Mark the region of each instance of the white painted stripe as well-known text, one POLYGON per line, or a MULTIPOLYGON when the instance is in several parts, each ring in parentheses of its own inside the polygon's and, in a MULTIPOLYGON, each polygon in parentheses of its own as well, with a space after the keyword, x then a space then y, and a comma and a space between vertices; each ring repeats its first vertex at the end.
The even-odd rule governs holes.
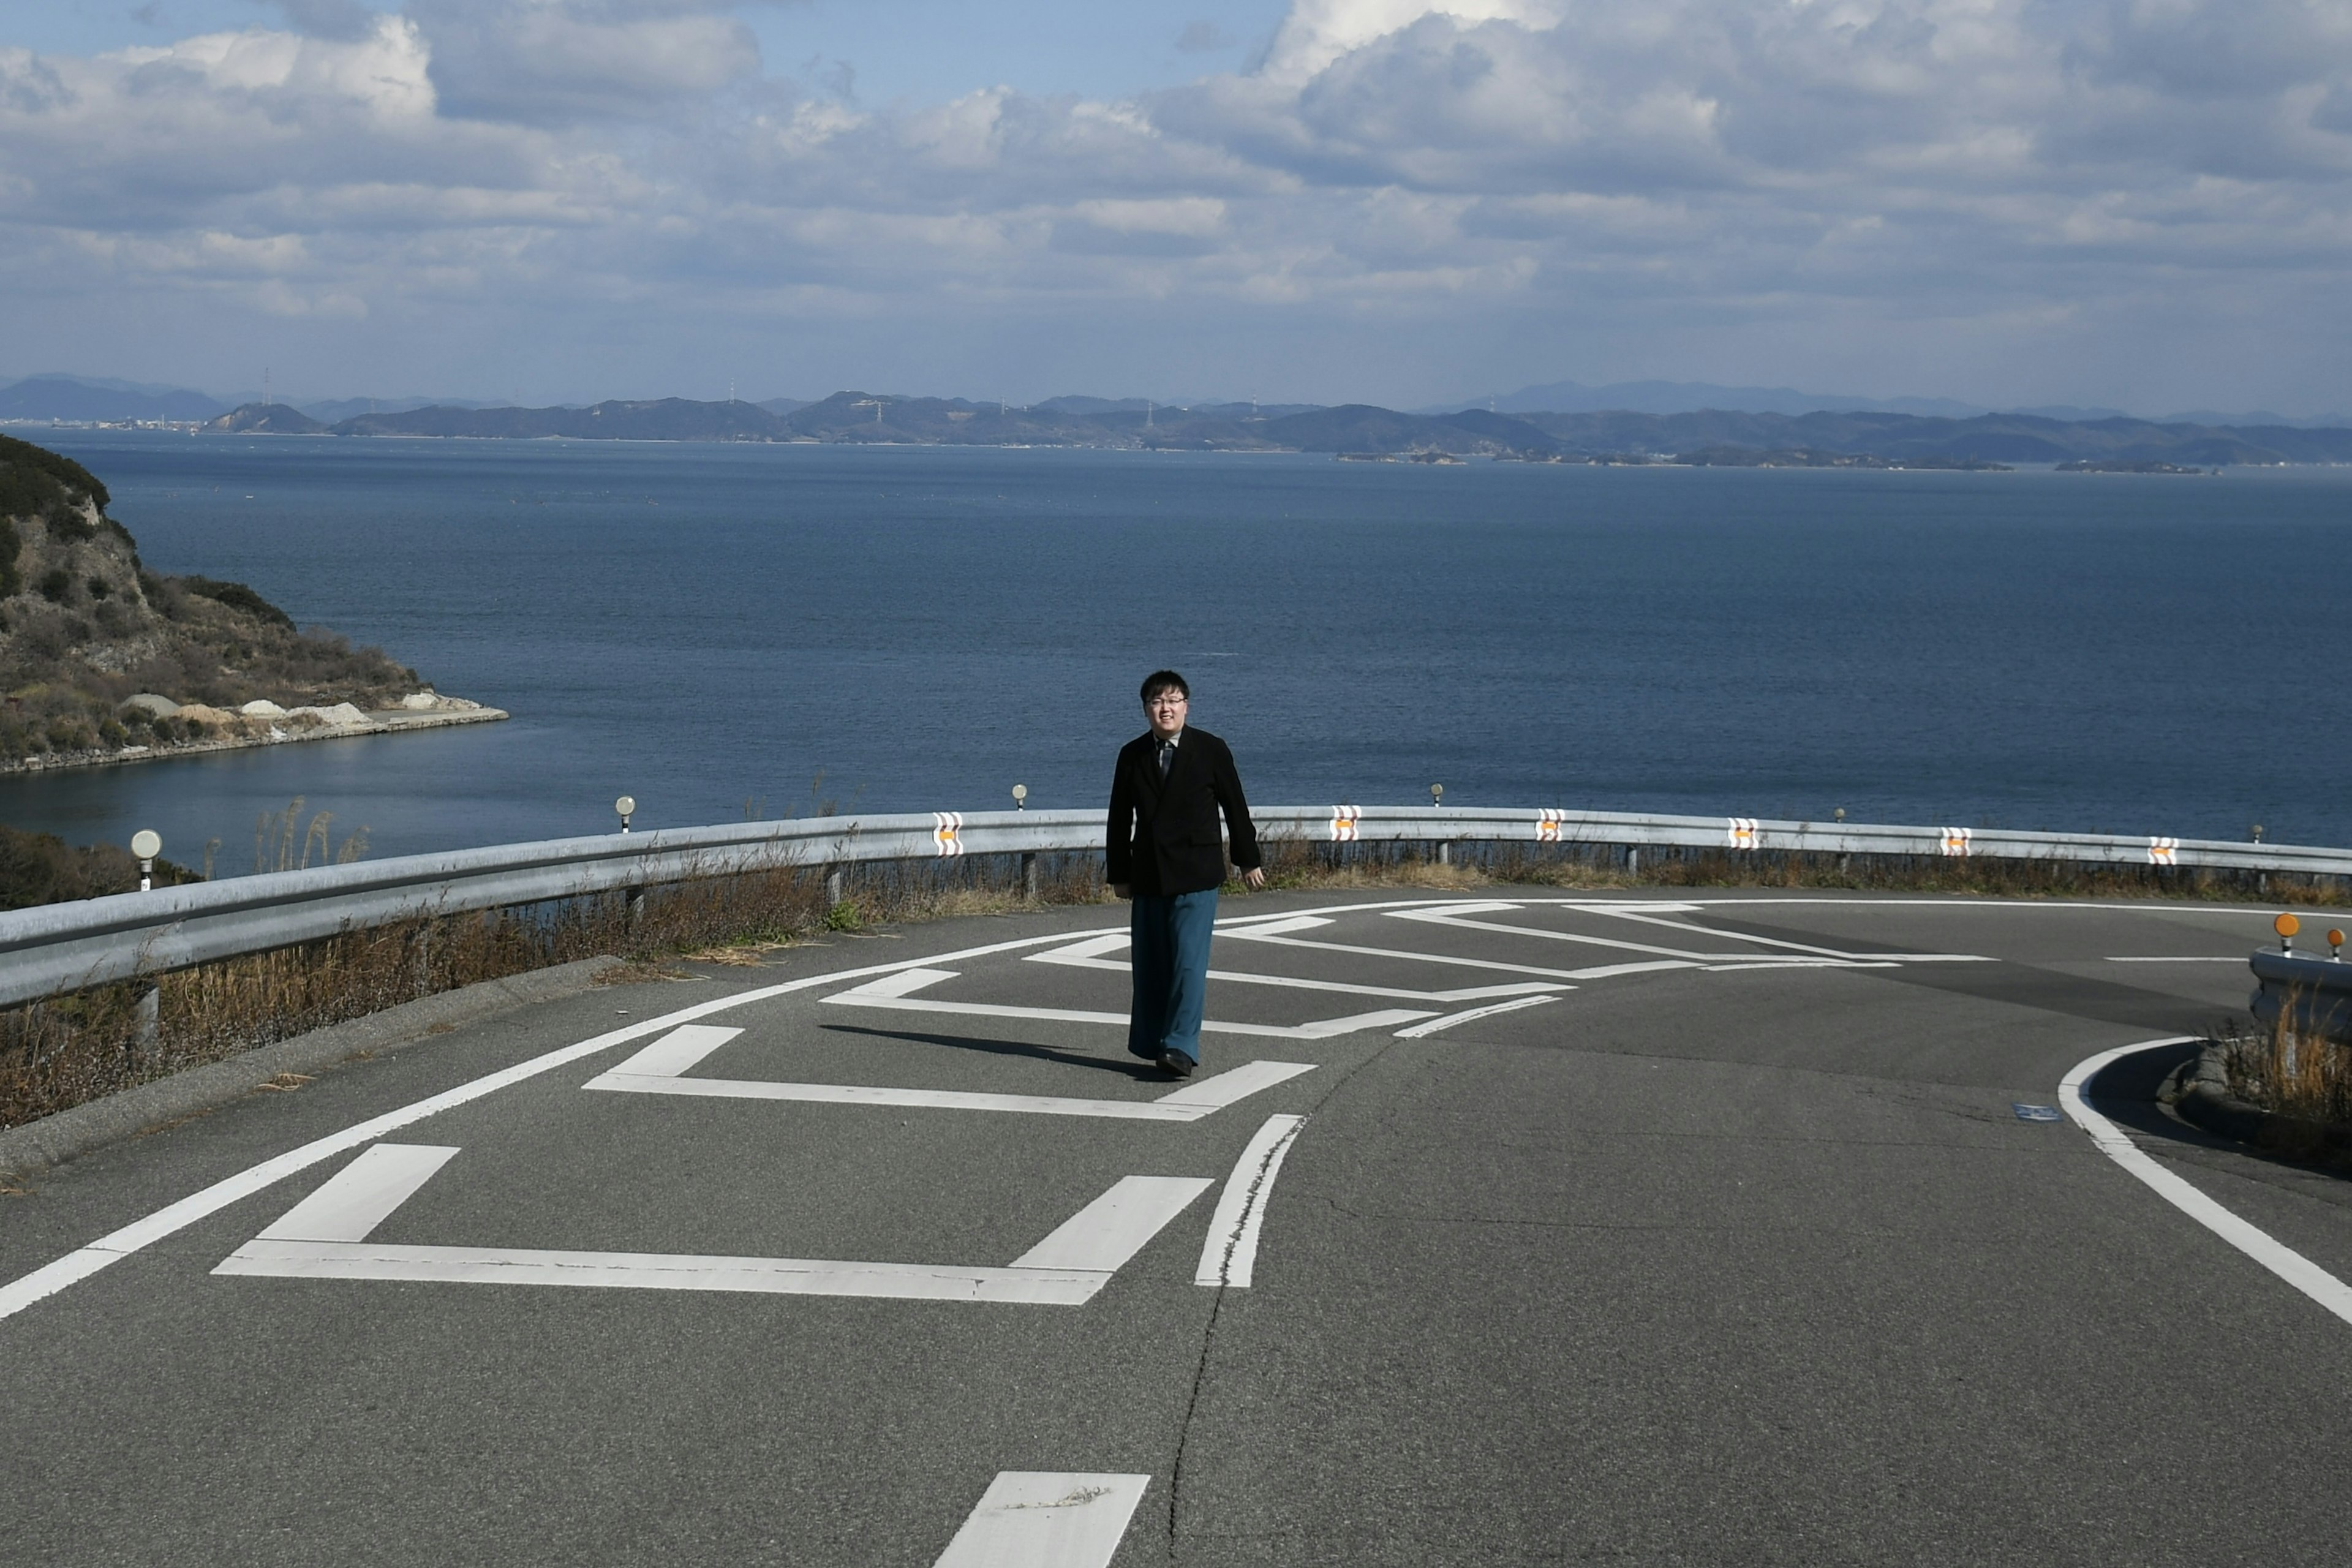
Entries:
MULTIPOLYGON (((1130 1022, 1127 1014, 993 1004, 937 1001, 903 994, 954 975, 948 972, 927 972, 929 977, 907 983, 893 975, 888 992, 865 985, 823 997, 824 1004, 966 1016, 1014 1018, 1113 1026, 1124 1030, 1130 1022)), ((1392 1009, 1288 1026, 1206 1021, 1201 1026, 1203 1033, 1297 1040, 1322 1039, 1429 1016, 1428 1011, 1392 1009)))
POLYGON ((1095 1272, 1107 1279, 1153 1238, 1165 1226, 1214 1183, 1210 1178, 1126 1176, 1013 1263, 1013 1269, 1095 1272))
POLYGON ((363 1239, 458 1150, 381 1144, 363 1152, 280 1221, 215 1268, 215 1275, 754 1292, 1069 1305, 1082 1304, 1212 1182, 1204 1178, 1125 1177, 1006 1268, 759 1258, 374 1244, 363 1239))
POLYGON ((1312 1064, 1257 1062, 1202 1079, 1155 1100, 1113 1100, 889 1087, 660 1077, 608 1072, 583 1086, 584 1089, 700 1097, 1181 1122, 1198 1121, 1251 1094, 1314 1068, 1312 1064))
POLYGON ((1312 1070, 1312 1065, 1259 1060, 1190 1082, 1156 1102, 1164 1107, 1197 1108, 1202 1115, 1236 1103, 1246 1097, 1312 1070))
POLYGON ((1567 981, 1605 977, 1622 973, 1695 968, 1691 961, 1650 961, 1571 970, 1562 970, 1507 962, 1275 936, 1262 939, 1270 944, 1360 956, 1393 959, 1506 973, 1529 974, 1567 981))
POLYGON ((1307 1118, 1297 1115, 1270 1116, 1244 1150, 1222 1192, 1196 1270, 1196 1286, 1245 1288, 1251 1285, 1263 1218, 1276 1175, 1307 1118))
POLYGON ((848 992, 826 998, 830 1001, 841 1001, 846 996, 866 998, 901 998, 928 986, 958 977, 958 972, 919 967, 906 970, 864 984, 848 992))
POLYGON ((553 1050, 322 1137, 223 1179, 0 1287, 0 1318, 10 1316, 181 1230, 319 1163, 422 1120, 529 1080, 619 1045, 647 1037, 677 1025, 792 993, 935 963, 971 959, 1068 941, 1069 932, 992 943, 944 954, 807 976, 709 1000, 553 1050))
POLYGON ((934 1568, 1107 1568, 1149 1486, 1150 1476, 1138 1475, 1007 1471, 998 1474, 934 1568))
POLYGON ((1518 1010, 1555 1000, 1549 996, 1537 996, 1502 1003, 1450 1015, 1397 1031, 1397 1038, 1417 1038, 1434 1034, 1460 1024, 1492 1016, 1518 1010))
POLYGON ((2174 1037, 2117 1047, 2093 1056, 2074 1068, 2061 1082, 2060 1100, 2067 1114, 2088 1133, 2103 1152, 2184 1213, 2344 1321, 2352 1324, 2352 1288, 2230 1211, 2191 1184, 2160 1165, 2110 1121, 2091 1108, 2083 1089, 2105 1067, 2123 1057, 2146 1050, 2189 1042, 2192 1037, 2174 1037))
POLYGON ((1297 915, 1272 917, 1240 917, 1234 921, 1219 921, 1213 928, 1218 934, 1259 936, 1272 934, 1285 934, 1328 926, 1334 923, 1331 920, 1317 916, 1297 915))
POLYGON ((1103 1272, 731 1257, 264 1240, 256 1238, 211 1270, 217 1276, 762 1293, 1032 1305, 1083 1306, 1110 1278, 1103 1272))
POLYGON ((2243 964, 2247 963, 2247 954, 2226 956, 2109 956, 2105 962, 2133 963, 2219 963, 2243 964))
MULTIPOLYGON (((1299 977, 1213 969, 1206 972, 1209 980, 1225 984, 1259 985, 1415 1001, 1446 1003, 1502 995, 1522 994, 1559 988, 1546 982, 1529 982, 1440 992, 1320 980, 1299 977)), ((1091 951, 1099 945, 1091 942, 1076 947, 1027 956, 1026 962, 1108 971, 1124 975, 1131 973, 1131 963, 1094 956, 1091 951)))
POLYGON ((617 1064, 607 1076, 622 1074, 638 1077, 672 1078, 690 1070, 713 1051, 743 1032, 741 1028, 691 1025, 679 1027, 617 1064))
POLYGON ((260 1234, 262 1239, 317 1242, 361 1242, 460 1151, 457 1147, 381 1144, 366 1149, 345 1168, 260 1234))
POLYGON ((1715 963, 1699 966, 1706 973, 1742 973, 1764 971, 1886 969, 1903 967, 1895 961, 1854 961, 1824 958, 1821 959, 1776 958, 1741 963, 1715 963))

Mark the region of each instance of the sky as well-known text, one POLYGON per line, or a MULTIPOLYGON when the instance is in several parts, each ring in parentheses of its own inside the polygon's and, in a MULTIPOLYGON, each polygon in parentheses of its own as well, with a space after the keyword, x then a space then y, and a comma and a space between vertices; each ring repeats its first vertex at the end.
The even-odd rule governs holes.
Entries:
POLYGON ((2324 412, 2352 406, 2352 3, 2315 0, 1178 0, 1165 8, 1057 0, 0 0, 0 377, 53 370, 236 393, 262 379, 288 397, 434 395, 554 403, 616 396, 821 396, 838 388, 1033 400, 1057 394, 1421 405, 1554 381, 1687 380, 2031 405, 2324 412))

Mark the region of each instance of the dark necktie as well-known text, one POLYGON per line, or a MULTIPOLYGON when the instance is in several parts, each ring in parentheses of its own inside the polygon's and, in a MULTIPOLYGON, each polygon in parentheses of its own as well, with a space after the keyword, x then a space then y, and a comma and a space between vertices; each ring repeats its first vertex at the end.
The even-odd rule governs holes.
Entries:
POLYGON ((1168 777, 1171 767, 1175 747, 1173 743, 1169 742, 1161 742, 1159 745, 1157 761, 1160 773, 1163 781, 1168 777))

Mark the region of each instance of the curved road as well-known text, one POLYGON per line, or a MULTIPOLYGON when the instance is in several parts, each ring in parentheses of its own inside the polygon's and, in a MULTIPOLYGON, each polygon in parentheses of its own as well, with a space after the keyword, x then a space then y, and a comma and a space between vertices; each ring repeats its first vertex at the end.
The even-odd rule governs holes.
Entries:
MULTIPOLYGON (((2267 910, 1766 895, 1439 898, 1394 892, 1228 900, 1202 1075, 1173 1086, 1123 1056, 1124 921, 1109 908, 948 922, 780 953, 766 966, 593 992, 417 1044, 76 1161, 0 1205, 1 1563, 699 1564, 2340 1563, 2352 1539, 2352 1324, 2216 1235, 2049 1109, 2068 1072, 2099 1051, 2200 1031, 2242 1005, 2267 910)), ((2309 1267, 2352 1280, 2352 1187, 2212 1143, 2134 1099, 2178 1051, 2131 1057, 2092 1091, 2138 1149, 2309 1267)))

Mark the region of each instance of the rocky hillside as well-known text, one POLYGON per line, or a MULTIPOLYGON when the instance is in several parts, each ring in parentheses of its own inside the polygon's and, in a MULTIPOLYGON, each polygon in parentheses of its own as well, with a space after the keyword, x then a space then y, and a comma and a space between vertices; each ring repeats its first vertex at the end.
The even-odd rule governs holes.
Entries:
POLYGON ((141 562, 133 536, 105 512, 110 500, 103 483, 76 462, 29 443, 0 436, 0 766, 247 740, 248 703, 283 730, 289 710, 393 710, 417 689, 417 677, 376 648, 354 649, 341 637, 319 629, 299 630, 291 617, 243 584, 152 573, 141 562))

